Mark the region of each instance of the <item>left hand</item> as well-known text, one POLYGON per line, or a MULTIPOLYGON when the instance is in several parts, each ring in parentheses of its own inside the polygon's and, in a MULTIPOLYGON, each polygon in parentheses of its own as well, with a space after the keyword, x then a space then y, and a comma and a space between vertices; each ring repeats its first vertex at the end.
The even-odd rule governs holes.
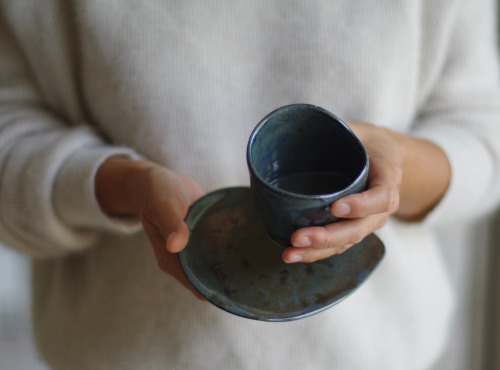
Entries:
POLYGON ((368 235, 385 225, 392 214, 409 221, 421 220, 439 203, 449 186, 451 175, 450 164, 443 150, 432 142, 414 137, 401 134, 386 128, 364 123, 348 123, 350 127, 365 146, 370 162, 367 189, 363 192, 347 196, 338 200, 331 205, 332 213, 343 220, 325 226, 303 228, 295 231, 291 237, 292 246, 284 251, 282 257, 285 262, 312 262, 342 253, 353 245, 361 241, 368 235))

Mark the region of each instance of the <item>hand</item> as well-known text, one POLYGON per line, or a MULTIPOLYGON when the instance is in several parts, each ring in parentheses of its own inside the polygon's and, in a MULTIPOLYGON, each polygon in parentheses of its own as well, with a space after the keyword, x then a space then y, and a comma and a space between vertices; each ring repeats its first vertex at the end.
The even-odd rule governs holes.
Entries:
POLYGON ((439 147, 427 141, 406 136, 384 128, 364 123, 349 123, 349 126, 363 143, 370 159, 370 165, 367 191, 347 196, 338 200, 331 205, 331 212, 344 220, 320 227, 310 227, 297 230, 291 237, 292 246, 285 250, 282 257, 285 262, 312 262, 342 253, 371 233, 384 226, 392 214, 410 220, 418 220, 425 216, 440 200, 448 187, 450 172, 448 160, 439 147))
POLYGON ((96 195, 99 202, 104 211, 111 215, 136 215, 140 217, 145 231, 153 247, 158 264, 161 269, 174 277, 201 299, 201 297, 186 280, 178 264, 175 254, 185 247, 189 238, 189 232, 184 220, 189 206, 204 193, 193 180, 175 173, 160 165, 145 161, 133 161, 125 158, 113 157, 103 163, 99 169, 96 178, 96 195))

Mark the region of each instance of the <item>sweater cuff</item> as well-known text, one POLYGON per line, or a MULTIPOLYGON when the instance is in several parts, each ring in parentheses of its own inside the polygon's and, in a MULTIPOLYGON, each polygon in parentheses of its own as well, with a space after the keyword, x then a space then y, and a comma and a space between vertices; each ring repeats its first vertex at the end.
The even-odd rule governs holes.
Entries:
POLYGON ((426 217, 424 222, 430 224, 446 224, 471 218, 483 213, 486 207, 480 203, 486 201, 480 197, 486 192, 492 180, 491 168, 494 168, 490 154, 479 139, 474 140, 470 132, 456 127, 428 126, 411 134, 414 136, 430 141, 437 145, 443 150, 449 161, 451 172, 449 185, 443 197, 438 204, 426 217))
POLYGON ((139 218, 127 217, 116 217, 107 215, 100 207, 95 194, 95 177, 98 169, 105 160, 113 156, 121 156, 133 159, 139 159, 139 157, 132 149, 103 146, 99 147, 86 147, 72 154, 61 167, 54 186, 54 208, 59 218, 70 227, 84 230, 95 229, 121 233, 133 233, 142 228, 139 218))

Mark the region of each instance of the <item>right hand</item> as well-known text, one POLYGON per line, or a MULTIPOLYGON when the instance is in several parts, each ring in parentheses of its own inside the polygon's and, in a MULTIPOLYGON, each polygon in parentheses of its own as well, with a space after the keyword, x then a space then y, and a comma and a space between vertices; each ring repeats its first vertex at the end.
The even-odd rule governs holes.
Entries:
POLYGON ((332 215, 344 219, 329 225, 303 228, 295 231, 291 237, 292 245, 283 252, 284 262, 312 262, 342 253, 371 233, 385 225, 392 214, 409 222, 417 222, 424 218, 439 202, 447 190, 450 179, 450 167, 446 155, 437 145, 425 140, 401 134, 383 127, 365 123, 356 123, 352 122, 348 124, 365 146, 370 159, 367 190, 360 193, 352 194, 338 200, 331 205, 332 215))
POLYGON ((189 178, 178 174, 160 165, 146 161, 133 161, 129 159, 118 157, 112 157, 105 161, 98 170, 96 177, 96 196, 103 210, 110 215, 134 215, 140 217, 145 231, 153 247, 158 264, 161 269, 174 277, 195 294, 198 298, 202 299, 187 281, 178 264, 176 254, 186 246, 189 238, 189 231, 184 219, 191 204, 204 194, 198 184, 189 178))

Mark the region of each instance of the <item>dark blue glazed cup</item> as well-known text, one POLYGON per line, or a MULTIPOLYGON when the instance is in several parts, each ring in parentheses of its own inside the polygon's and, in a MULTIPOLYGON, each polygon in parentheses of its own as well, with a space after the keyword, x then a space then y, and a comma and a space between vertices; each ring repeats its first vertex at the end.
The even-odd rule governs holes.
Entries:
POLYGON ((338 199, 350 194, 363 191, 366 187, 369 165, 368 156, 365 149, 360 141, 342 120, 320 107, 304 104, 295 104, 282 107, 270 113, 256 126, 249 139, 247 150, 247 162, 249 170, 252 191, 258 213, 268 233, 273 240, 285 247, 290 245, 290 237, 295 230, 303 227, 324 225, 336 221, 330 210, 331 204, 338 199))

